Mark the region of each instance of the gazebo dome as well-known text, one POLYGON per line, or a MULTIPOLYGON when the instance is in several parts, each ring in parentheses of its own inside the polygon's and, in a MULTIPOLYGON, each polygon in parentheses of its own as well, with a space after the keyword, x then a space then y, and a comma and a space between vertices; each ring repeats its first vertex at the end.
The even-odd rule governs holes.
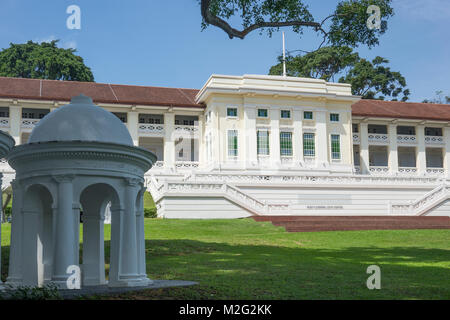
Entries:
POLYGON ((126 126, 116 116, 102 108, 95 105, 90 97, 81 95, 72 98, 71 103, 59 108, 48 114, 35 126, 28 140, 28 143, 37 143, 55 141, 83 141, 113 143, 133 146, 133 141, 126 126))

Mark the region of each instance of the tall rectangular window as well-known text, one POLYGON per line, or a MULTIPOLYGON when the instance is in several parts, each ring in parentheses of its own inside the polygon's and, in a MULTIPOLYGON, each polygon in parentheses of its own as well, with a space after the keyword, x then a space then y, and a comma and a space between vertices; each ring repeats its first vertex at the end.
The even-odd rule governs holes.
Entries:
POLYGON ((292 147, 292 132, 280 132, 280 155, 283 156, 292 156, 293 152, 292 147))
POLYGON ((340 147, 340 135, 334 134, 332 134, 331 137, 331 154, 332 160, 338 160, 341 158, 340 147))
POLYGON ((315 157, 315 134, 313 133, 304 133, 303 136, 303 146, 304 156, 307 157, 315 157))
POLYGON ((237 157, 238 155, 238 134, 237 130, 228 130, 228 156, 231 157, 237 157))
POLYGON ((313 118, 313 112, 309 111, 305 111, 304 114, 304 119, 307 120, 312 120, 313 118))
POLYGON ((258 130, 257 133, 257 154, 260 155, 269 155, 270 150, 269 149, 269 131, 265 130, 258 130))

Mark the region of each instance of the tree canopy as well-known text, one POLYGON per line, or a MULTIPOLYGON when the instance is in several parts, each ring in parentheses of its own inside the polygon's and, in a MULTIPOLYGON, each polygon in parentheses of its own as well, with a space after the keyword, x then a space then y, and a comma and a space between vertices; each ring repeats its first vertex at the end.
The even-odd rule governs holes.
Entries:
MULTIPOLYGON (((354 53, 352 48, 348 47, 322 47, 316 51, 308 53, 304 55, 292 56, 286 56, 286 72, 288 76, 301 77, 316 78, 328 81, 334 81, 336 75, 340 73, 358 61, 359 57, 358 53, 354 53)), ((283 66, 282 63, 282 57, 279 57, 279 63, 271 68, 269 74, 274 75, 282 75, 283 66)))
POLYGON ((48 42, 36 43, 30 40, 25 44, 15 44, 11 43, 9 48, 5 49, 0 52, 0 76, 42 79, 94 82, 94 77, 90 68, 85 65, 82 57, 75 55, 76 50, 71 48, 67 49, 57 47, 58 40, 48 42))
POLYGON ((393 0, 340 0, 335 8, 330 8, 330 14, 322 19, 313 16, 306 0, 198 0, 200 3, 203 29, 210 25, 216 26, 226 32, 230 38, 238 38, 243 39, 250 33, 256 30, 265 31, 270 35, 281 27, 292 27, 292 31, 302 34, 307 27, 323 37, 323 44, 335 46, 349 46, 353 47, 363 44, 371 47, 379 43, 378 37, 387 31, 387 21, 394 13, 391 4, 393 0), (371 5, 379 6, 382 19, 380 29, 369 29, 366 24, 369 16, 366 9, 371 5), (231 25, 235 20, 241 20, 241 30, 231 25))
MULTIPOLYGON (((339 82, 352 84, 352 94, 361 96, 365 99, 384 99, 389 96, 392 100, 398 100, 407 101, 410 91, 406 87, 406 80, 400 73, 392 71, 385 65, 390 62, 386 59, 381 57, 377 57, 371 61, 362 58, 349 47, 323 47, 316 51, 294 57, 288 56, 286 60, 286 72, 288 76, 309 77, 323 79, 327 81, 334 81, 336 76, 340 75, 339 82)), ((282 58, 279 56, 279 63, 270 69, 269 74, 274 75, 282 75, 282 58)))

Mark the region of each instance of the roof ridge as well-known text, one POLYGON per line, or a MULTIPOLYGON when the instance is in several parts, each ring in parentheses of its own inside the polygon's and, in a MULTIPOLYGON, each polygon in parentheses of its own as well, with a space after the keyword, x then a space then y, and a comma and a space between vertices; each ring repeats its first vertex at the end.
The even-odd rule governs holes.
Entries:
POLYGON ((428 105, 445 106, 450 106, 450 104, 440 103, 432 103, 422 102, 404 101, 392 101, 388 100, 370 99, 362 99, 357 102, 371 101, 372 102, 391 103, 395 103, 414 104, 421 104, 428 105))
POLYGON ((9 79, 18 80, 40 81, 56 82, 59 83, 76 83, 85 84, 100 85, 104 85, 109 86, 107 85, 118 86, 138 87, 147 88, 153 88, 170 89, 174 89, 189 90, 198 91, 201 89, 189 88, 168 87, 158 86, 134 85, 130 84, 118 84, 110 83, 98 82, 94 82, 66 80, 41 79, 30 78, 10 77, 0 76, 0 79, 6 79, 11 80, 9 79))

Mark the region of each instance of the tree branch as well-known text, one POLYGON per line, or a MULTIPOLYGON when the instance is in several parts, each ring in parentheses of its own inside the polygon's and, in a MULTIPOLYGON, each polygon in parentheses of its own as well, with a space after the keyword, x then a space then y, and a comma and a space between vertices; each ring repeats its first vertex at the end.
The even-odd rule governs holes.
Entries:
POLYGON ((211 13, 210 8, 211 0, 201 0, 201 14, 205 22, 220 28, 225 31, 228 35, 230 39, 235 37, 237 38, 244 39, 246 35, 253 31, 261 28, 272 27, 276 28, 280 27, 293 26, 300 26, 311 27, 315 28, 315 32, 320 31, 326 36, 327 34, 323 28, 321 23, 315 22, 297 21, 275 22, 262 22, 256 23, 242 30, 238 30, 232 27, 224 20, 216 16, 211 13))

